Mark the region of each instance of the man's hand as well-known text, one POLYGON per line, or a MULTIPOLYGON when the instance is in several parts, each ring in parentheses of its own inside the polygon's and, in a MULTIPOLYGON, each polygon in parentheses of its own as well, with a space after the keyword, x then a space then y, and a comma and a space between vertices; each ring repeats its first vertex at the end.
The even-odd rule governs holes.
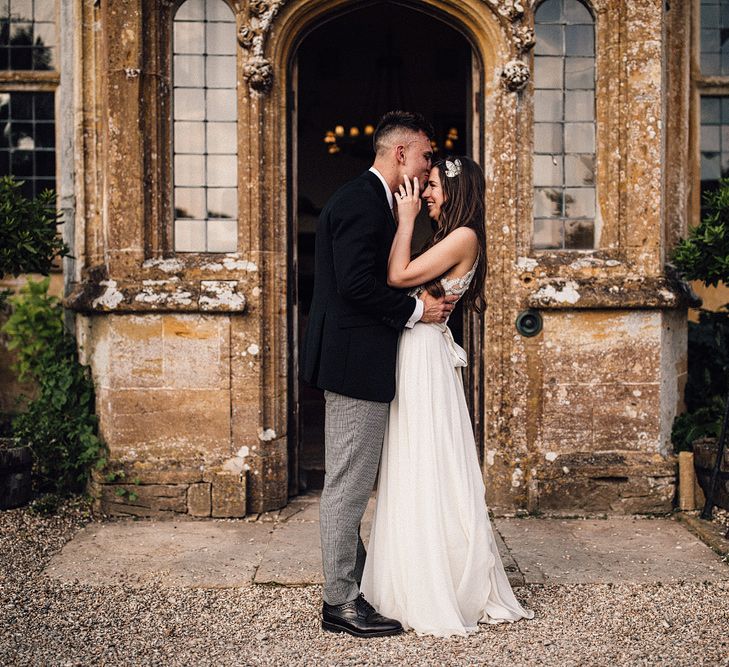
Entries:
POLYGON ((444 323, 452 311, 458 299, 457 295, 449 295, 439 298, 435 298, 426 291, 419 297, 424 303, 424 308, 423 315, 420 321, 424 323, 444 323))

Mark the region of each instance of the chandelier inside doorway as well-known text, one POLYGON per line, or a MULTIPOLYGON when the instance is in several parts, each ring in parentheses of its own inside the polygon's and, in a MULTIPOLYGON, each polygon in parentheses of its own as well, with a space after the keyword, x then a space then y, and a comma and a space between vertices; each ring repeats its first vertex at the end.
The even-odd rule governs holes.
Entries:
MULTIPOLYGON (((328 155, 346 154, 356 157, 368 159, 372 157, 374 152, 372 141, 378 119, 385 112, 392 109, 410 109, 413 97, 410 93, 407 78, 403 73, 404 57, 393 48, 392 30, 388 28, 385 40, 384 50, 374 61, 374 67, 371 79, 362 89, 364 96, 359 108, 366 111, 348 119, 342 118, 325 130, 322 141, 328 155)), ((462 133, 456 123, 436 123, 436 132, 438 136, 431 141, 434 153, 441 151, 452 152, 460 147, 459 142, 462 133)), ((385 19, 382 24, 390 26, 392 22, 385 19)))
MULTIPOLYGON (((371 123, 367 123, 361 130, 357 125, 351 125, 348 130, 344 124, 338 124, 334 128, 326 131, 323 140, 329 155, 335 155, 343 151, 350 154, 360 156, 369 156, 373 153, 372 138, 375 128, 371 123)), ((446 152, 452 152, 455 148, 460 136, 458 127, 453 126, 448 128, 444 137, 440 143, 436 139, 430 140, 435 154, 442 149, 446 152)))

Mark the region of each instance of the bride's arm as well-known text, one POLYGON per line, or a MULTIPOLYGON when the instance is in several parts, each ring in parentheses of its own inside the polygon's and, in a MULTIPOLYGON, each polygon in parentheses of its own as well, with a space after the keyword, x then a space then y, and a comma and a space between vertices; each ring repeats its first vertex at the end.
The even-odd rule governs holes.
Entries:
POLYGON ((401 197, 395 196, 398 208, 398 228, 391 249, 388 265, 388 284, 393 287, 404 288, 419 286, 437 278, 462 261, 477 242, 476 235, 471 229, 462 227, 455 230, 415 259, 411 261, 411 244, 415 218, 420 208, 419 190, 416 178, 412 189, 406 176, 405 188, 401 187, 401 197))

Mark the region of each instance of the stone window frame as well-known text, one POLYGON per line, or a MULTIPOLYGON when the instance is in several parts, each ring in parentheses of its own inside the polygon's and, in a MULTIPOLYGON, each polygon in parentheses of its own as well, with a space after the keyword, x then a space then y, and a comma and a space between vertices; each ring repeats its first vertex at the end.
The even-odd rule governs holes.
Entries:
MULTIPOLYGON (((215 264, 217 259, 237 253, 197 252, 176 252, 174 248, 174 204, 172 90, 174 18, 178 9, 187 0, 141 2, 142 43, 140 51, 146 60, 143 67, 122 67, 126 79, 140 79, 139 98, 153 101, 140 106, 141 115, 134 118, 147 145, 140 158, 140 169, 145 175, 144 207, 141 239, 136 239, 143 247, 142 261, 135 266, 126 262, 124 271, 134 281, 158 277, 160 273, 181 273, 196 278, 201 266, 215 264)), ((235 0, 219 0, 227 5, 235 18, 238 29, 240 11, 235 0)), ((210 278, 226 279, 234 276, 235 270, 225 266, 210 278)), ((246 246, 241 243, 241 222, 242 215, 240 187, 239 192, 238 221, 238 251, 246 246)), ((239 155, 241 136, 241 93, 239 89, 238 96, 238 128, 239 155)), ((120 209, 124 209, 128 203, 120 201, 120 209)), ((238 52, 238 69, 240 69, 240 48, 238 52)), ((175 308, 186 309, 181 302, 175 308)), ((126 245, 134 245, 131 239, 126 245)))
MULTIPOLYGON (((599 261, 631 263, 630 253, 627 247, 626 213, 627 203, 621 192, 622 173, 627 137, 621 126, 625 121, 625 112, 620 108, 624 94, 620 89, 626 74, 626 65, 618 55, 624 50, 626 10, 623 3, 614 3, 609 0, 579 0, 593 17, 595 36, 595 190, 596 194, 595 237, 594 247, 586 249, 554 248, 537 248, 532 245, 534 201, 532 177, 533 159, 533 132, 529 142, 529 193, 522 189, 525 204, 524 221, 519 240, 519 255, 537 261, 547 274, 556 277, 575 275, 573 271, 565 268, 565 263, 570 263, 576 258, 593 257, 599 261)), ((529 124, 533 129, 534 119, 534 84, 532 79, 527 87, 529 124)), ((532 30, 535 13, 541 2, 536 2, 529 12, 532 30)), ((534 70, 534 50, 529 55, 529 67, 534 70)))
MULTIPOLYGON (((534 112, 535 116, 534 154, 532 159, 536 164, 537 160, 551 155, 553 161, 558 155, 560 161, 559 168, 560 176, 559 181, 550 186, 542 185, 534 187, 543 189, 552 188, 561 191, 561 197, 566 197, 568 189, 576 187, 567 183, 567 159, 591 154, 593 162, 593 181, 590 188, 578 186, 578 190, 591 190, 594 196, 593 208, 594 212, 591 217, 593 243, 588 246, 565 246, 566 226, 580 223, 591 216, 568 216, 565 210, 560 216, 536 217, 536 201, 533 216, 534 228, 532 242, 532 246, 535 251, 566 251, 574 250, 591 251, 595 249, 595 237, 599 235, 601 220, 599 214, 599 196, 595 176, 595 165, 597 150, 596 137, 593 138, 593 153, 568 151, 565 142, 567 138, 565 124, 577 122, 592 125, 596 131, 595 99, 596 95, 595 85, 596 73, 594 70, 592 88, 579 87, 567 88, 567 82, 563 79, 561 89, 550 86, 537 88, 536 76, 532 77, 535 96, 534 112), (545 151, 536 151, 536 96, 538 92, 559 91, 561 95, 563 108, 560 118, 556 121, 541 121, 562 126, 561 134, 563 142, 561 150, 550 153, 545 151), (591 92, 593 107, 590 121, 580 120, 567 121, 566 112, 566 96, 570 90, 574 92, 591 92), (537 246, 534 241, 538 223, 545 224, 560 222, 563 229, 560 247, 537 246)), ((567 1, 576 3, 584 8, 590 16, 591 22, 574 24, 569 21, 562 23, 546 22, 545 26, 556 25, 592 26, 593 44, 591 58, 595 69, 597 60, 596 55, 596 21, 592 6, 586 0, 559 0, 562 9, 567 1)), ((563 71, 567 64, 567 59, 571 57, 587 58, 583 53, 579 56, 572 56, 564 51, 559 55, 546 55, 537 53, 539 45, 539 36, 535 35, 536 44, 533 54, 533 62, 535 66, 538 58, 561 58, 563 71)), ((538 12, 547 0, 541 0, 533 9, 536 28, 538 12)), ((566 70, 563 75, 566 79, 566 70)))
MULTIPOLYGON (((92 262, 78 268, 76 280, 66 306, 80 312, 144 312, 155 311, 194 312, 241 312, 245 307, 242 283, 255 278, 256 264, 247 260, 250 254, 250 230, 244 222, 250 213, 250 198, 242 187, 238 187, 238 252, 174 252, 174 205, 171 104, 173 16, 185 0, 130 0, 125 4, 102 3, 94 9, 94 22, 103 28, 97 32, 86 30, 86 39, 99 65, 94 86, 99 108, 98 124, 85 123, 91 133, 87 144, 101 146, 96 159, 104 178, 97 182, 99 192, 94 198, 95 215, 88 219, 85 244, 100 250, 86 253, 92 262), (207 288, 223 289, 230 298, 221 301, 205 293, 207 288)), ((238 182, 249 173, 240 144, 250 139, 246 131, 247 86, 238 85, 238 182)), ((239 29, 242 11, 235 0, 219 0, 228 5, 239 29)), ((241 50, 236 43, 238 72, 242 63, 241 50)))
MULTIPOLYGON (((219 152, 208 151, 206 137, 203 138, 204 150, 202 154, 196 151, 180 152, 176 149, 174 140, 176 123, 186 122, 174 116, 174 98, 176 87, 174 75, 175 59, 178 55, 186 55, 175 52, 174 38, 172 44, 172 63, 171 72, 173 117, 171 118, 172 154, 172 175, 173 199, 176 203, 173 207, 173 241, 171 250, 178 256, 183 253, 212 254, 224 254, 237 251, 237 230, 239 222, 239 216, 236 209, 236 214, 227 219, 210 215, 209 209, 204 217, 193 221, 204 223, 205 246, 211 245, 211 226, 235 221, 235 248, 221 250, 181 248, 177 236, 180 232, 180 227, 187 222, 187 217, 178 217, 176 212, 177 200, 176 188, 184 189, 186 186, 175 182, 175 161, 178 157, 197 156, 202 155, 203 163, 202 173, 207 174, 207 161, 211 155, 223 155, 219 152)), ((235 190, 235 200, 237 206, 239 181, 237 171, 238 151, 237 98, 234 103, 235 119, 231 124, 235 124, 236 153, 225 153, 225 157, 232 157, 235 163, 235 185, 224 187, 235 190)), ((235 55, 238 51, 236 12, 226 0, 214 0, 223 4, 229 13, 229 20, 224 25, 233 25, 233 31, 231 47, 235 55)), ((231 91, 235 96, 235 87, 217 85, 209 87, 206 79, 207 71, 205 69, 203 85, 196 88, 203 88, 206 99, 209 90, 215 91, 224 90, 231 91)), ((203 191, 207 208, 209 201, 210 191, 219 186, 210 185, 206 174, 202 182, 195 187, 203 191)), ((186 3, 194 0, 184 0, 177 4, 172 16, 174 33, 174 23, 177 19, 177 13, 186 3)), ((201 54, 206 64, 208 58, 215 58, 218 51, 208 51, 206 45, 206 52, 201 54)), ((219 18, 203 17, 203 25, 210 23, 220 23, 219 18)), ((206 112, 207 107, 204 111, 202 120, 204 129, 211 121, 206 112)), ((183 19, 183 23, 190 23, 189 19, 183 19)), ((239 75, 237 65, 234 72, 239 75)), ((211 0, 200 0, 205 3, 211 0)), ((187 83, 186 88, 192 87, 187 83)))

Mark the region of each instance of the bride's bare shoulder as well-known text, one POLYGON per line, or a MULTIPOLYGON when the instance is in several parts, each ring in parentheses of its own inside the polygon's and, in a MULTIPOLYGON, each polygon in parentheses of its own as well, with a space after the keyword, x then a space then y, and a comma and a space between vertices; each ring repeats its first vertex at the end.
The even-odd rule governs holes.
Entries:
POLYGON ((455 229, 446 236, 452 243, 465 246, 469 249, 477 249, 478 245, 478 238, 476 233, 472 228, 463 226, 455 229))

